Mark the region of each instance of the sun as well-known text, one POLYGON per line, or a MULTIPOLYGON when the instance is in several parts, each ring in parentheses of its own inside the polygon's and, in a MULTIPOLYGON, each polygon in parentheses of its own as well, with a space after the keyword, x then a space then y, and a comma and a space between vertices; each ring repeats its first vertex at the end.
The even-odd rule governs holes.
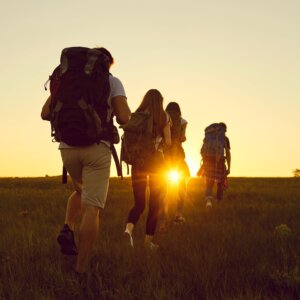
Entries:
POLYGON ((180 178, 180 173, 176 170, 172 170, 170 171, 169 171, 167 175, 168 179, 171 183, 177 184, 180 178))

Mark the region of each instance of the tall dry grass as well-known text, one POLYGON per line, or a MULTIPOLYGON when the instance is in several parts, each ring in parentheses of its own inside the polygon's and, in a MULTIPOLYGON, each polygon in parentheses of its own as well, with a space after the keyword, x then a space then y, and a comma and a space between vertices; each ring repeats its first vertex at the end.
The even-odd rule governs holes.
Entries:
POLYGON ((47 178, 0 178, 0 299, 300 299, 300 180, 292 178, 230 178, 229 187, 222 202, 214 203, 212 210, 206 210, 203 199, 204 182, 193 178, 189 184, 189 199, 185 205, 184 213, 187 221, 182 225, 175 225, 172 221, 175 206, 171 206, 167 234, 157 234, 155 238, 160 247, 157 253, 146 252, 142 245, 146 211, 135 228, 134 235, 136 246, 133 251, 123 242, 122 237, 128 212, 133 202, 130 179, 121 180, 116 178, 111 179, 109 194, 105 210, 101 212, 101 228, 99 238, 91 259, 90 270, 85 287, 82 287, 72 273, 74 258, 65 257, 60 254, 56 239, 64 219, 66 200, 72 190, 71 185, 61 185, 59 177, 47 178))

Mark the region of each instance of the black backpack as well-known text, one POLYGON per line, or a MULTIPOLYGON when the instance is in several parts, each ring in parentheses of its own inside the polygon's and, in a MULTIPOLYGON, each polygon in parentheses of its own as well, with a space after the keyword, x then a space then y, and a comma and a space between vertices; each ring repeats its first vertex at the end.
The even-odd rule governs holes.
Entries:
POLYGON ((51 109, 51 121, 52 135, 57 142, 64 142, 71 146, 86 146, 97 143, 101 140, 111 141, 113 127, 112 120, 108 122, 107 117, 108 105, 107 101, 110 93, 109 76, 109 71, 107 65, 108 57, 99 50, 82 47, 72 47, 63 49, 60 60, 60 65, 55 69, 50 77, 51 109))
MULTIPOLYGON (((117 144, 119 141, 118 129, 113 125, 113 119, 107 120, 107 115, 109 106, 107 102, 110 94, 109 73, 108 66, 109 58, 98 49, 92 49, 84 47, 70 47, 62 50, 60 59, 60 63, 49 77, 50 84, 51 104, 50 109, 51 135, 56 142, 64 142, 71 146, 87 146, 105 140, 111 142, 111 147, 112 153, 117 169, 118 175, 122 176, 121 170, 117 154, 113 144, 117 144)), ((66 170, 63 168, 63 183, 66 183, 66 170)))

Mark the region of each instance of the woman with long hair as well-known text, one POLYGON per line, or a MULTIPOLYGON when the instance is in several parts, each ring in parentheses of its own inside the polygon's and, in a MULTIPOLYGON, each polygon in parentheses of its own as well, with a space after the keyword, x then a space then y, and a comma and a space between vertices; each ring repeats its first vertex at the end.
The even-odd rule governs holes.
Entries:
POLYGON ((171 195, 175 196, 176 202, 176 211, 175 215, 174 222, 178 224, 186 222, 183 216, 183 210, 184 204, 187 199, 187 183, 190 176, 190 172, 187 164, 185 160, 185 153, 183 148, 182 143, 186 141, 186 129, 188 122, 182 117, 181 112, 180 105, 176 102, 170 102, 166 108, 166 112, 170 115, 171 119, 171 138, 172 142, 171 146, 166 148, 164 152, 166 164, 167 169, 172 173, 174 171, 177 176, 178 174, 177 181, 173 183, 176 184, 176 189, 171 188, 172 183, 169 183, 168 188, 167 194, 162 209, 162 218, 160 227, 160 231, 162 232, 166 231, 166 217, 168 202, 168 196, 171 196, 170 194, 175 191, 176 194, 171 195))
POLYGON ((148 248, 153 250, 158 248, 158 245, 153 243, 153 239, 155 232, 164 191, 164 186, 165 182, 161 178, 162 174, 161 169, 164 162, 162 145, 171 146, 170 119, 163 107, 163 98, 160 92, 155 89, 150 89, 145 95, 136 112, 147 112, 151 114, 153 118, 153 141, 155 145, 155 160, 151 161, 144 165, 132 164, 132 168, 131 172, 132 176, 132 185, 134 197, 134 205, 129 213, 124 234, 129 241, 131 246, 133 247, 133 240, 132 235, 134 227, 138 221, 145 208, 146 198, 146 192, 147 182, 149 182, 149 209, 146 224, 146 228, 144 244, 148 248))

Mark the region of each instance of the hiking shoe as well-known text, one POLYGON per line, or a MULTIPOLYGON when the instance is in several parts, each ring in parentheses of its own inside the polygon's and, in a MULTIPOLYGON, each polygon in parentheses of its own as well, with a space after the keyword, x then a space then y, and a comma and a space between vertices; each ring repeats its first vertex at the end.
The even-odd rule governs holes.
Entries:
POLYGON ((177 215, 174 220, 174 223, 177 224, 182 224, 186 222, 184 221, 186 221, 184 217, 182 216, 177 215))
POLYGON ((124 234, 125 238, 127 244, 131 246, 132 248, 134 247, 133 240, 132 236, 129 231, 125 230, 124 234))
POLYGON ((77 248, 75 243, 74 234, 67 224, 66 223, 60 232, 57 238, 57 240, 60 245, 61 249, 61 253, 65 254, 66 255, 77 255, 78 253, 77 248))
POLYGON ((207 198, 206 199, 206 208, 211 208, 212 206, 212 202, 210 197, 209 197, 207 198))

